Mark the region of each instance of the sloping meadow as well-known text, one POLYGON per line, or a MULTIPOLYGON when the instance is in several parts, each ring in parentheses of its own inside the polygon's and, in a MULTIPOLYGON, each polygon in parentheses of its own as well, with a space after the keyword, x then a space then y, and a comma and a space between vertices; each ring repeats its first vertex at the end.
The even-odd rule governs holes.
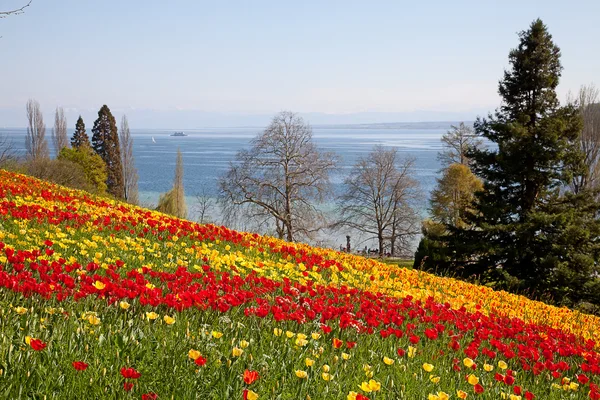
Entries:
POLYGON ((548 399, 581 398, 599 399, 600 358, 596 339, 600 330, 600 319, 514 295, 330 250, 173 218, 166 215, 0 170, 0 394, 3 398, 284 399, 430 399, 467 398, 548 399))

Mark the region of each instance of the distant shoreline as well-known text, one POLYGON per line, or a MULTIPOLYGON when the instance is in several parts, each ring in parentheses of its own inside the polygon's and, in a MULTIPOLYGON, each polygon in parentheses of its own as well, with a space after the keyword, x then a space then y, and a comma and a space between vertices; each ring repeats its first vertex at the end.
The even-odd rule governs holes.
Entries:
MULTIPOLYGON (((350 124, 311 124, 311 127, 315 129, 403 129, 450 129, 451 125, 456 125, 462 122, 469 125, 475 121, 433 121, 431 122, 400 122, 378 123, 350 124)), ((210 126, 190 128, 185 128, 179 127, 175 128, 171 127, 167 128, 147 128, 141 127, 132 128, 132 131, 138 130, 153 131, 165 131, 188 130, 188 131, 210 129, 264 129, 264 126, 251 126, 210 126)), ((25 130, 27 127, 2 127, 0 130, 25 130)))

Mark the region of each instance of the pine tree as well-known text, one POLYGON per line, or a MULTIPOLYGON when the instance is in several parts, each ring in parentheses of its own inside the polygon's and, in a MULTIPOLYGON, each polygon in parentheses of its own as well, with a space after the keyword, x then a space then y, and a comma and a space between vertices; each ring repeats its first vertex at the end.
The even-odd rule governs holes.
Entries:
POLYGON ((571 304, 586 296, 583 289, 584 282, 597 279, 594 260, 598 258, 598 206, 590 193, 562 195, 564 188, 583 167, 582 159, 577 140, 583 124, 577 110, 573 106, 560 107, 555 90, 561 74, 560 51, 540 19, 531 24, 529 30, 520 33, 520 45, 509 54, 510 67, 499 84, 499 92, 504 102, 495 114, 475 123, 476 134, 498 145, 487 149, 470 149, 466 155, 472 160, 473 172, 484 181, 484 190, 478 193, 473 211, 466 215, 468 228, 450 228, 449 246, 457 273, 469 276, 476 274, 484 281, 492 282, 498 287, 520 291, 527 290, 536 297, 550 290, 565 295, 561 282, 567 281, 581 289, 580 296, 556 299, 557 303, 571 304))
POLYGON ((174 182, 173 187, 170 191, 160 195, 157 210, 158 211, 173 215, 180 218, 187 218, 187 207, 185 201, 185 196, 183 182, 183 163, 182 154, 178 148, 174 182))
POLYGON ((107 185, 109 193, 118 198, 124 198, 123 170, 122 172, 121 156, 118 132, 116 122, 114 117, 107 106, 103 105, 99 111, 97 120, 94 122, 92 142, 92 146, 98 155, 103 159, 107 166, 107 185))
POLYGON ((71 139, 71 146, 77 149, 82 146, 86 146, 91 147, 88 136, 86 133, 85 125, 83 120, 80 115, 77 121, 75 131, 71 139))

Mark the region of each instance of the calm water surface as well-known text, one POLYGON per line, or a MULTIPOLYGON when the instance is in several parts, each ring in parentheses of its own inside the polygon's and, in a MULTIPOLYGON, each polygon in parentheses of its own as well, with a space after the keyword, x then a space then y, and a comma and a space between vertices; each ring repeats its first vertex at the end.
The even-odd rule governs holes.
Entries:
MULTIPOLYGON (((194 195, 203 191, 211 197, 216 196, 218 178, 227 171, 229 163, 234 160, 237 151, 248 146, 250 141, 257 133, 261 132, 261 128, 212 128, 186 131, 187 137, 172 137, 173 130, 131 130, 134 141, 134 154, 139 176, 140 201, 145 204, 156 204, 159 194, 167 191, 171 188, 174 174, 176 154, 178 147, 182 151, 184 162, 184 184, 192 220, 196 217, 194 210, 194 195)), ((428 194, 433 188, 441 166, 436 157, 441 148, 440 139, 446 129, 349 129, 313 128, 314 140, 321 150, 333 152, 339 156, 340 161, 337 169, 331 177, 334 194, 340 194, 345 177, 359 157, 366 156, 372 149, 374 145, 380 145, 397 148, 401 157, 414 157, 414 177, 420 184, 424 197, 422 210, 426 210, 428 194)), ((0 134, 6 135, 13 143, 15 149, 21 153, 25 152, 25 129, 0 129, 0 134)), ((50 129, 46 129, 51 151, 53 151, 50 141, 50 129)))

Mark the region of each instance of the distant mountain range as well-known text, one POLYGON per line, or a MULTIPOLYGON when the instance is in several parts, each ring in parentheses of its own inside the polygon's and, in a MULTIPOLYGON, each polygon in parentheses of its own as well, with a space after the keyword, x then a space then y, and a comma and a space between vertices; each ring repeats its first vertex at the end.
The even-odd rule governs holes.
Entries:
MULTIPOLYGON (((221 113, 196 110, 157 110, 114 107, 110 109, 118 122, 123 114, 127 114, 131 128, 137 129, 174 129, 178 130, 220 127, 265 127, 277 112, 260 114, 240 113, 221 113)), ((406 128, 418 129, 435 128, 447 128, 452 123, 438 121, 472 121, 479 115, 486 115, 488 110, 472 110, 463 112, 417 111, 409 112, 365 112, 341 114, 331 114, 315 112, 299 114, 314 127, 365 128, 379 128, 383 129, 406 128)), ((25 107, 0 108, 0 127, 26 127, 25 107)), ((70 128, 74 127, 76 119, 81 115, 89 131, 93 125, 93 121, 97 118, 97 109, 64 108, 70 128)), ((54 119, 54 108, 48 109, 43 108, 47 128, 50 129, 54 119)))
POLYGON ((350 124, 312 125, 316 128, 357 129, 411 129, 415 130, 422 129, 449 129, 452 125, 456 125, 462 122, 468 125, 472 125, 474 121, 469 121, 465 120, 463 121, 444 121, 422 122, 397 122, 381 123, 359 124, 350 124))

